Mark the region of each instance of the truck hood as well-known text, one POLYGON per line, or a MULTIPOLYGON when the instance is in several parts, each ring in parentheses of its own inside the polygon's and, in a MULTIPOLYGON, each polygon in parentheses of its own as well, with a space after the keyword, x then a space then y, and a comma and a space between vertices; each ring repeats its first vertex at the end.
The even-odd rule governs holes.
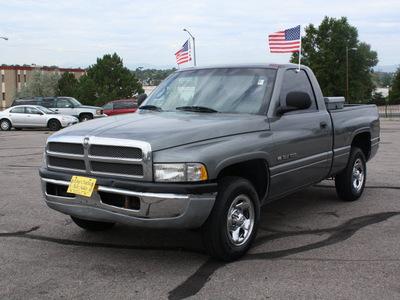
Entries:
POLYGON ((269 124, 266 116, 254 115, 222 114, 216 113, 167 112, 137 111, 136 113, 126 114, 111 116, 78 124, 62 130, 52 135, 57 137, 68 136, 73 136, 113 138, 142 141, 150 143, 153 151, 159 150, 196 142, 228 136, 269 130, 269 124))

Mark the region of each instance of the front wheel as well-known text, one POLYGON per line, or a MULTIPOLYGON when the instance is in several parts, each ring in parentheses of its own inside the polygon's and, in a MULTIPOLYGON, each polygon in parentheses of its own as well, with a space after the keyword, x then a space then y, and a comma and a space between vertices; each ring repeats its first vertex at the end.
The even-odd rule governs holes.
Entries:
POLYGON ((11 129, 11 125, 10 121, 6 120, 8 119, 4 119, 0 121, 0 126, 1 130, 6 131, 10 130, 11 129))
POLYGON ((337 193, 342 200, 349 201, 354 201, 358 199, 362 194, 365 186, 366 178, 366 160, 362 150, 354 146, 351 150, 349 160, 345 170, 341 174, 336 175, 335 180, 335 185, 337 193))
POLYGON ((51 131, 58 131, 61 127, 61 125, 59 121, 54 119, 49 121, 48 126, 51 131))
POLYGON ((83 114, 79 117, 79 121, 82 122, 83 122, 93 119, 93 116, 90 114, 83 114))
POLYGON ((98 221, 86 220, 78 218, 79 217, 70 216, 73 222, 80 227, 87 230, 92 231, 99 231, 108 229, 114 226, 116 224, 114 223, 102 222, 98 221))
POLYGON ((258 196, 253 186, 248 180, 238 177, 227 177, 220 180, 216 201, 210 215, 201 230, 203 241, 207 252, 212 256, 218 259, 229 261, 237 259, 246 253, 251 246, 257 234, 260 209, 258 196))

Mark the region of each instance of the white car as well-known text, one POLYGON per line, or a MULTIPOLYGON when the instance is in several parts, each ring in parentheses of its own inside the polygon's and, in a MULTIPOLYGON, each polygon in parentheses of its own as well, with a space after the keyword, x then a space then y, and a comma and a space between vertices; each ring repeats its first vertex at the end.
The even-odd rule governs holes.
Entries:
POLYGON ((30 128, 44 128, 46 127, 53 131, 57 131, 61 128, 69 126, 78 123, 79 120, 75 117, 69 115, 65 115, 59 114, 49 109, 42 106, 34 105, 18 105, 20 106, 15 106, 0 112, 0 128, 5 131, 10 130, 13 126, 15 129, 30 128))

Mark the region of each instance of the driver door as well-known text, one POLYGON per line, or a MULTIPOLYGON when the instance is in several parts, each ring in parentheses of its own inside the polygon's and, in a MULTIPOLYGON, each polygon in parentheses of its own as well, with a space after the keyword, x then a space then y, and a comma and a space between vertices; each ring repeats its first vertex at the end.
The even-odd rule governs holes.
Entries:
POLYGON ((288 69, 284 75, 280 96, 280 106, 286 106, 286 95, 292 91, 300 91, 307 92, 310 96, 313 104, 308 109, 298 110, 286 113, 282 115, 277 115, 270 119, 271 130, 274 143, 273 154, 273 165, 271 168, 271 196, 279 196, 301 187, 323 180, 328 174, 330 167, 330 158, 329 153, 332 148, 332 127, 329 114, 325 109, 319 110, 317 104, 314 93, 306 72, 302 70, 299 72, 288 69))

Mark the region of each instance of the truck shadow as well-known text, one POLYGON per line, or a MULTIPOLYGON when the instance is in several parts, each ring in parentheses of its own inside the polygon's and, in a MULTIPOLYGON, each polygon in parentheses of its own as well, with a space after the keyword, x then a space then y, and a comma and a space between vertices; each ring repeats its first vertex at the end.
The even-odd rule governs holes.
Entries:
MULTIPOLYGON (((250 252, 243 257, 241 261, 263 260, 276 259, 328 246, 345 241, 361 229, 371 225, 383 222, 394 216, 400 215, 400 212, 383 212, 347 219, 337 213, 338 207, 350 204, 342 203, 338 200, 334 188, 328 183, 327 185, 311 187, 275 202, 262 207, 259 233, 250 252), (311 224, 311 220, 319 215, 323 222, 328 227, 315 229, 315 219, 311 224), (294 245, 292 239, 297 238, 300 243, 294 245), (282 243, 272 246, 268 246, 280 240, 282 243)), ((36 233, 40 227, 34 227, 29 230, 10 233, 0 233, 0 238, 14 237, 48 242, 63 245, 96 248, 104 248, 138 250, 154 251, 155 254, 165 251, 182 254, 187 253, 203 256, 206 260, 196 271, 177 287, 169 292, 169 299, 183 299, 195 295, 203 288, 214 272, 229 263, 207 258, 198 231, 178 230, 153 230, 149 229, 139 230, 121 225, 117 225, 114 229, 101 232, 87 232, 77 228, 70 234, 68 239, 46 237, 36 233)), ((64 219, 63 226, 76 226, 68 219, 64 219)))

